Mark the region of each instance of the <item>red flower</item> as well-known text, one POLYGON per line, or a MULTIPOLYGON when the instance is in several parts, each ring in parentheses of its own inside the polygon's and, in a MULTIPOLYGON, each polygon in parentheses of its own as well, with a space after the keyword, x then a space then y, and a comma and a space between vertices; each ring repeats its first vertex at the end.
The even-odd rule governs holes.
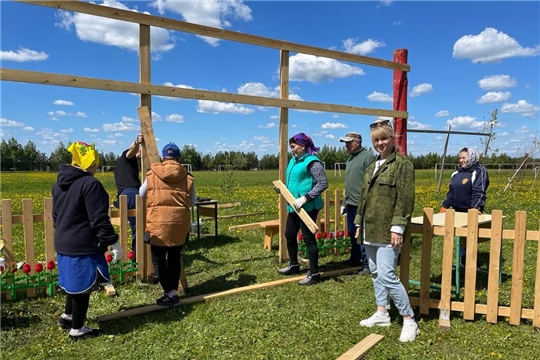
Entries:
POLYGON ((22 271, 25 273, 29 273, 31 270, 31 266, 28 264, 24 264, 22 268, 22 271))
POLYGON ((329 238, 331 239, 335 236, 334 235, 331 231, 329 234, 329 238))
POLYGON ((322 236, 323 238, 327 238, 327 232, 325 232, 327 231, 323 232, 322 236))
POLYGON ((318 232, 316 235, 316 239, 319 240, 321 238, 321 234, 318 232))
POLYGON ((0 266, 0 272, 4 271, 4 266, 0 266))
POLYGON ((299 234, 298 235, 298 242, 302 241, 303 239, 303 234, 301 233, 299 234))
POLYGON ((347 232, 345 232, 344 236, 347 237, 349 237, 349 233, 347 232))
POLYGON ((135 254, 132 250, 130 250, 127 255, 128 259, 132 260, 134 259, 136 255, 135 254))
POLYGON ((11 272, 13 273, 17 272, 18 269, 16 264, 14 264, 13 263, 11 272))
POLYGON ((110 254, 107 254, 106 256, 106 260, 108 263, 112 262, 113 258, 114 257, 110 254))
POLYGON ((51 270, 55 269, 55 262, 53 260, 49 260, 51 261, 48 261, 46 266, 47 270, 51 270))
POLYGON ((43 271, 43 267, 41 263, 37 263, 35 266, 35 272, 39 273, 43 271))

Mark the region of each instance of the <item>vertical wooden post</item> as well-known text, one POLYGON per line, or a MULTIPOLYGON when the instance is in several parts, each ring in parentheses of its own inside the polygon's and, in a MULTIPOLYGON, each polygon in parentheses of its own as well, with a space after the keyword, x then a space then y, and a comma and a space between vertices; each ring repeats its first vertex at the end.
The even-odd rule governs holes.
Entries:
POLYGON ((524 211, 516 211, 515 216, 515 232, 513 253, 512 274, 509 325, 519 325, 521 321, 522 306, 523 288, 524 258, 526 238, 526 225, 527 213, 524 211))
MULTIPOLYGON (((400 111, 407 111, 407 99, 408 81, 407 72, 398 70, 394 70, 393 87, 393 110, 400 111)), ((395 145, 398 152, 406 156, 407 154, 407 118, 394 118, 394 123, 395 145)), ((407 64, 408 58, 408 49, 398 49, 394 51, 394 62, 405 64, 407 64)))
MULTIPOLYGON (((141 131, 145 138, 145 145, 141 151, 141 184, 146 179, 146 169, 150 167, 152 162, 159 161, 159 158, 155 159, 157 152, 157 148, 153 131, 151 120, 152 111, 150 94, 140 94, 140 107, 138 110, 141 123, 141 131), (148 143, 150 143, 152 154, 148 154, 148 143), (140 112, 143 111, 145 123, 143 125, 143 119, 140 112), (149 126, 151 131, 144 132, 143 129, 148 129, 149 126), (140 109, 147 109, 145 111, 140 109)), ((139 26, 139 58, 140 84, 151 84, 151 43, 150 26, 141 24, 139 26)), ((145 279, 153 272, 151 261, 150 250, 150 246, 145 246, 145 256, 143 256, 143 263, 138 263, 138 267, 143 266, 144 270, 142 272, 145 279)), ((136 244, 142 242, 144 232, 137 232, 136 244)), ((146 228, 145 216, 139 220, 144 221, 140 227, 146 228)), ((146 207, 143 211, 146 212, 146 207)))
POLYGON ((440 309, 439 318, 439 328, 445 330, 450 330, 451 326, 450 321, 451 297, 452 262, 455 238, 455 209, 449 209, 446 213, 445 217, 443 247, 442 268, 441 291, 440 309))
MULTIPOLYGON (((279 141, 280 145, 279 156, 279 179, 285 184, 285 173, 288 163, 288 119, 289 109, 281 107, 280 110, 280 126, 279 141)), ((288 259, 288 254, 286 244, 286 240, 284 236, 286 221, 288 215, 286 208, 287 203, 283 196, 279 196, 279 249, 278 260, 280 263, 288 259)), ((289 51, 281 50, 280 53, 280 99, 289 99, 289 51)))
POLYGON ((438 192, 440 192, 441 183, 442 181, 442 177, 444 172, 444 168, 447 151, 451 127, 449 124, 448 129, 448 131, 445 142, 442 160, 441 169, 439 177, 438 186, 438 192))
MULTIPOLYGON (((31 266, 31 272, 27 275, 35 275, 35 269, 34 271, 35 263, 34 233, 33 211, 32 200, 30 199, 22 199, 23 217, 23 228, 24 232, 25 252, 25 262, 31 266)), ((33 287, 27 290, 27 297, 36 297, 36 291, 33 287)))
MULTIPOLYGON (((429 312, 430 286, 431 270, 431 256, 433 232, 433 208, 424 208, 422 239, 421 253, 420 294, 420 314, 428 314, 429 312)), ((403 259, 403 253, 402 255, 402 261, 408 261, 408 259, 403 259)))
MULTIPOLYGON (((499 276, 501 269, 501 253, 502 237, 503 221, 502 210, 492 210, 491 232, 489 265, 488 280, 487 303, 487 308, 486 321, 492 323, 497 323, 499 302, 499 276)), ((539 286, 540 291, 540 284, 535 283, 535 286, 539 286)))

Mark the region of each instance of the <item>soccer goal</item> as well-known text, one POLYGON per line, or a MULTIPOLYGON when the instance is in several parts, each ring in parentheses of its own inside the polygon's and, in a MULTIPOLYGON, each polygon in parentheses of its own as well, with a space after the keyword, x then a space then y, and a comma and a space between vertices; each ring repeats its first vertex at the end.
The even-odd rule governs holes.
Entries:
POLYGON ((187 169, 188 172, 192 173, 192 165, 190 164, 180 164, 183 166, 187 169))
POLYGON ((101 173, 104 174, 106 172, 110 172, 114 171, 115 167, 116 166, 102 166, 101 169, 101 173))
POLYGON ((334 176, 337 176, 338 173, 340 178, 341 176, 341 167, 346 168, 346 163, 335 163, 334 166, 334 176))

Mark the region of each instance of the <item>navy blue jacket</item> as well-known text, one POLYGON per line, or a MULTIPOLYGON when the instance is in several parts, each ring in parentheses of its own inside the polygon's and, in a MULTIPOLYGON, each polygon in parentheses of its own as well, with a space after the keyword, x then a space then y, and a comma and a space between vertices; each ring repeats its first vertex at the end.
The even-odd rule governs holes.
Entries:
POLYGON ((489 185, 489 179, 487 171, 484 167, 477 163, 466 169, 459 167, 451 176, 451 180, 446 198, 442 203, 442 207, 447 208, 451 207, 460 212, 466 212, 470 209, 475 208, 483 212, 486 200, 486 192, 489 185))
POLYGON ((57 182, 52 188, 53 202, 53 218, 55 229, 55 235, 54 240, 56 252, 63 255, 76 256, 104 253, 110 246, 118 241, 118 236, 115 232, 108 215, 109 203, 109 197, 102 184, 91 174, 71 165, 62 165, 58 175, 57 182))

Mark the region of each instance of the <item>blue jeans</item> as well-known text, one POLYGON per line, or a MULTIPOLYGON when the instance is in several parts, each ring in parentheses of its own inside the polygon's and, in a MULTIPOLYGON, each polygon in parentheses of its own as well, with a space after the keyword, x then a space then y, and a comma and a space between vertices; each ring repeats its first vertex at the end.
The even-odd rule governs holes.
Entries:
POLYGON ((389 308, 389 297, 393 300, 396 307, 401 315, 414 317, 414 313, 410 305, 408 294, 396 273, 396 268, 397 258, 400 252, 400 248, 383 247, 367 245, 365 247, 373 283, 376 302, 377 306, 389 308))
MULTIPOLYGON (((127 205, 128 209, 136 209, 136 197, 139 193, 139 188, 125 188, 119 195, 127 195, 127 205)), ((128 222, 129 220, 131 230, 132 238, 132 250, 135 254, 136 250, 136 217, 128 217, 128 222)))
POLYGON ((356 225, 353 223, 357 213, 357 206, 351 205, 346 205, 345 210, 347 217, 347 230, 349 234, 351 241, 351 246, 350 261, 359 265, 363 264, 364 268, 368 268, 368 263, 365 250, 365 247, 363 243, 359 244, 355 236, 356 232, 356 225))

